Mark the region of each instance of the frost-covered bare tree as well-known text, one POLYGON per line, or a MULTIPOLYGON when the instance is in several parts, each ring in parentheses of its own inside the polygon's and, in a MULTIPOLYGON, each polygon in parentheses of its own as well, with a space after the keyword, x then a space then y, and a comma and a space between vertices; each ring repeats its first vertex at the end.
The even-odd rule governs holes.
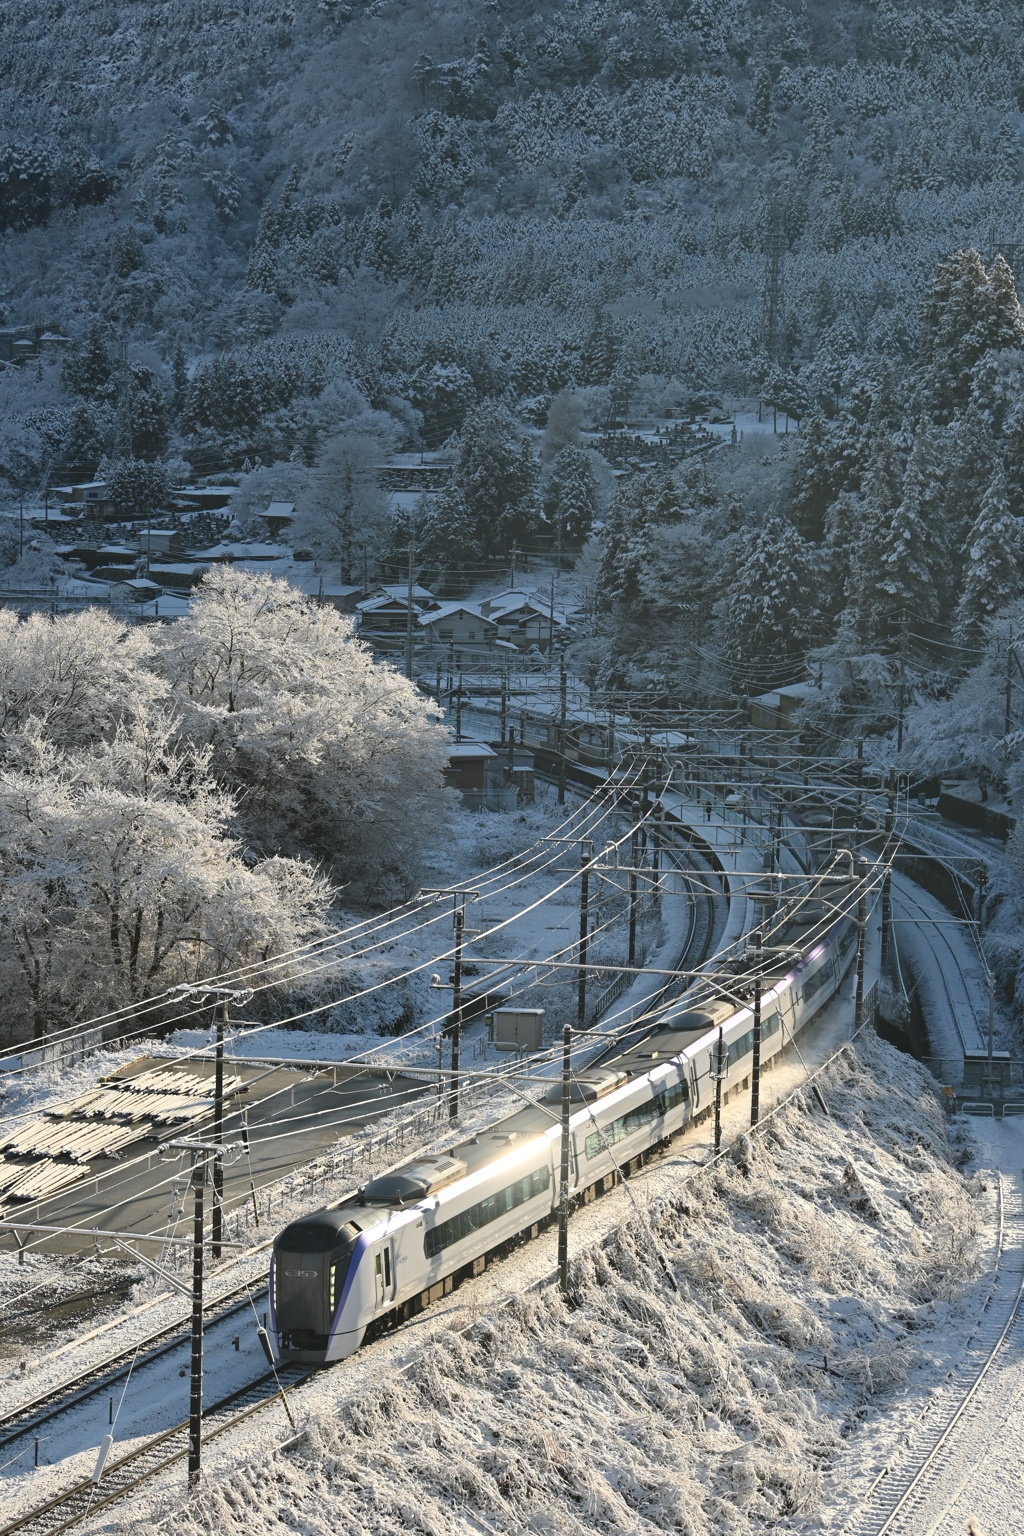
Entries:
POLYGON ((318 606, 285 582, 228 568, 207 575, 187 616, 158 637, 157 663, 182 710, 182 736, 210 747, 212 769, 219 783, 238 795, 240 825, 264 852, 330 860, 336 881, 382 901, 409 889, 421 848, 438 835, 446 815, 442 773, 447 760, 447 733, 429 719, 423 697, 392 668, 375 662, 369 649, 355 637, 350 621, 331 608, 318 606))
POLYGON ((59 749, 30 726, 19 734, 18 763, 0 771, 0 970, 13 1016, 29 1017, 35 1037, 70 1019, 146 1001, 172 986, 263 959, 321 932, 330 890, 307 863, 274 857, 246 863, 230 830, 236 808, 208 776, 208 754, 194 752, 175 741, 172 720, 159 716, 117 727, 109 740, 90 748, 59 749))

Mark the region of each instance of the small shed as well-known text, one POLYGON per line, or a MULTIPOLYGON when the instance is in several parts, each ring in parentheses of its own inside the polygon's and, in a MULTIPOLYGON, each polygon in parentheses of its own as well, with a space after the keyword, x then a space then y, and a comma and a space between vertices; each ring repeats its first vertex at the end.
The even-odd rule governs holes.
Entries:
POLYGON ((150 570, 151 577, 156 577, 165 589, 189 591, 197 585, 210 568, 207 564, 190 562, 172 563, 152 563, 150 570))
POLYGON ((460 792, 464 804, 473 809, 483 809, 486 803, 486 773, 488 763, 496 758, 497 754, 487 743, 471 740, 459 740, 450 743, 448 751, 449 762, 445 774, 445 783, 460 792))
POLYGON ((182 535, 177 529, 153 528, 142 533, 140 541, 142 548, 152 554, 171 555, 176 555, 180 553, 183 547, 182 535))
POLYGON ((156 583, 149 579, 140 577, 116 582, 113 589, 113 595, 124 601, 136 603, 143 603, 151 601, 161 596, 162 588, 156 583))

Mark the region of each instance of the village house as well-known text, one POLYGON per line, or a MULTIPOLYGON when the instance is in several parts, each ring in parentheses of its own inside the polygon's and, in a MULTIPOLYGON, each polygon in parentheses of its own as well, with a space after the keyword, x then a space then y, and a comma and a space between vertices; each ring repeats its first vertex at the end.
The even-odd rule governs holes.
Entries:
POLYGON ((420 616, 418 622, 428 641, 439 646, 473 650, 492 649, 500 637, 499 625, 492 619, 484 616, 477 605, 454 601, 441 604, 420 616))
POLYGON ((114 517, 116 509, 110 496, 108 483, 104 481, 95 481, 78 485, 52 486, 52 493, 59 498, 65 509, 96 518, 114 517))
POLYGON ((549 649, 553 638, 562 635, 567 628, 565 616, 556 609, 553 614, 550 605, 546 605, 536 596, 519 590, 511 589, 484 600, 479 605, 482 614, 496 622, 502 637, 520 648, 535 646, 542 650, 549 649))

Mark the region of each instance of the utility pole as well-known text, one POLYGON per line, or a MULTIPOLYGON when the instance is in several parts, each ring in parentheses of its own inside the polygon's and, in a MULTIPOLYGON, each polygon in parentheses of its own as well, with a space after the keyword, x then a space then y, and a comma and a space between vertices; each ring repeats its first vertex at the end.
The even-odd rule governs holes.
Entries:
POLYGON ((590 864, 593 858, 593 843, 585 840, 581 845, 581 875, 580 898, 579 939, 577 1022, 577 1027, 581 1030, 586 1027, 586 966, 589 931, 589 874, 590 864))
POLYGON ((561 1122, 558 1236, 557 1259, 560 1289, 563 1299, 567 1301, 569 1296, 568 1253, 569 1184, 570 1156, 571 1050, 571 1024, 566 1022, 563 1028, 563 1051, 561 1097, 561 1122))
POLYGON ((994 1093, 995 1082, 994 1069, 994 1054, 993 1050, 994 1038, 994 1007, 995 977, 990 970, 987 977, 988 994, 987 1066, 988 1088, 990 1093, 994 1093))
POLYGON ((725 1073, 725 1056, 724 1033, 720 1027, 712 1059, 714 1063, 713 1069, 715 1085, 714 1124, 714 1149, 716 1154, 720 1152, 721 1146, 721 1124, 722 1084, 725 1073))
POLYGON ((458 678, 458 692, 456 698, 456 740, 461 742, 462 736, 461 724, 462 718, 463 682, 463 675, 460 671, 458 678))
POLYGON ((407 583, 405 587, 405 676, 409 677, 413 676, 413 552, 417 546, 410 540, 407 551, 408 557, 407 583))
POLYGON ((558 780, 558 805, 565 805, 566 775, 565 753, 566 747, 567 699, 567 676, 563 651, 561 660, 559 685, 560 697, 559 729, 558 736, 559 763, 558 780))
POLYGON ((898 717, 897 750, 898 754, 902 752, 903 745, 906 696, 905 690, 906 686, 907 653, 908 633, 908 616, 905 609, 901 615, 900 626, 901 631, 900 652, 900 672, 898 702, 898 717))
POLYGON ((193 1287, 192 1291, 188 1465, 187 1471, 189 1492, 195 1494, 199 1488, 201 1473, 203 1374, 204 1188, 206 1180, 208 1152, 194 1148, 192 1156, 193 1232, 193 1287))
POLYGON ((636 958, 636 937, 638 900, 637 895, 638 884, 637 878, 638 840, 637 828, 634 824, 631 834, 630 849, 629 889, 628 962, 629 969, 635 968, 636 958))
POLYGON ((759 1122, 759 1109, 762 1031, 762 954, 763 936, 760 928, 755 934, 755 963, 753 1013, 753 1055, 751 1091, 750 1123, 753 1128, 759 1122))
MULTIPOLYGON (((215 1020, 216 1032, 213 1140, 219 1146, 223 1144, 224 1095, 224 1030, 227 1019, 227 1001, 222 997, 215 1006, 215 1020)), ((215 1260, 220 1260, 223 1235, 223 1159, 217 1156, 214 1160, 213 1175, 213 1201, 211 1231, 211 1257, 215 1260)))
POLYGON ((858 929, 856 968, 855 1012, 853 1022, 853 1035, 858 1034, 863 1024, 865 950, 867 919, 867 863, 863 858, 858 861, 858 873, 859 889, 856 921, 858 929))
POLYGON ((462 1010, 462 975, 465 914, 465 896, 457 898, 453 917, 454 939, 453 990, 451 1025, 452 1044, 451 1051, 451 1071, 449 1101, 449 1119, 453 1122, 457 1121, 459 1110, 459 1077, 462 1010))
POLYGON ((507 668, 503 668, 501 675, 500 713, 500 725, 499 744, 504 746, 506 738, 508 704, 509 700, 509 680, 507 668))

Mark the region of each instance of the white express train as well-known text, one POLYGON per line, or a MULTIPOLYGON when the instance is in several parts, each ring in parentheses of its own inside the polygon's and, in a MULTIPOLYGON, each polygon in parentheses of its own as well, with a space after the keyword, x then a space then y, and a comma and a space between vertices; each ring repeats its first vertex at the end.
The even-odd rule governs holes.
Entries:
MULTIPOLYGON (((270 1332, 279 1359, 326 1364, 350 1355, 365 1340, 421 1310, 516 1245, 535 1236, 557 1213, 560 1149, 560 1083, 554 1083, 543 1101, 523 1109, 441 1155, 419 1158, 369 1182, 354 1199, 319 1210, 288 1225, 275 1239, 270 1276, 270 1332)), ((682 1002, 667 1010, 647 1038, 579 1075, 573 1085, 574 1110, 570 1120, 570 1188, 574 1202, 588 1202, 629 1174, 714 1102, 713 1060, 720 1030, 728 1056, 724 1092, 750 1075, 754 1040, 752 1008, 717 998, 696 1011, 682 1002)), ((779 959, 764 979, 761 1060, 768 1063, 835 993, 856 955, 857 927, 851 916, 837 919, 801 959, 779 959)))

